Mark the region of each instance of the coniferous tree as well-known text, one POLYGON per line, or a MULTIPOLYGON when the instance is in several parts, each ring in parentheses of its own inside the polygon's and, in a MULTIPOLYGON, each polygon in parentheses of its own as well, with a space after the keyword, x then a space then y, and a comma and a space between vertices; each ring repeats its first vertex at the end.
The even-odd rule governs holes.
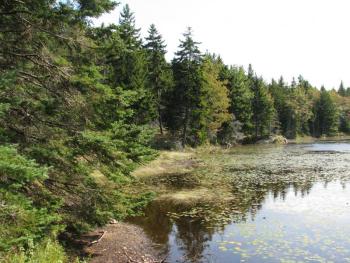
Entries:
POLYGON ((254 129, 254 136, 257 137, 268 135, 270 135, 274 113, 273 100, 268 91, 264 82, 261 78, 255 76, 250 78, 250 87, 253 95, 252 102, 252 121, 254 129))
MULTIPOLYGON (((172 63, 175 85, 169 100, 167 122, 168 126, 172 132, 181 132, 181 139, 183 147, 186 144, 189 134, 193 137, 195 132, 190 125, 198 121, 201 113, 198 109, 200 101, 200 93, 202 82, 202 74, 201 70, 202 56, 198 46, 199 43, 194 41, 191 28, 189 28, 184 34, 184 39, 180 41, 179 50, 176 52, 175 57, 172 63)), ((191 143, 195 143, 196 139, 194 137, 191 143)))
POLYGON ((317 104, 317 110, 316 121, 317 123, 318 131, 317 135, 320 136, 325 135, 330 136, 328 135, 333 135, 338 131, 339 123, 339 118, 337 108, 331 97, 329 92, 328 92, 323 88, 320 95, 320 98, 317 104))
MULTIPOLYGON (((25 247, 31 247, 31 242, 38 243, 41 239, 51 235, 51 227, 64 223, 72 230, 81 231, 82 225, 91 226, 104 223, 112 216, 118 218, 126 216, 131 205, 124 200, 131 200, 117 188, 118 183, 126 179, 132 169, 139 163, 152 155, 143 126, 128 122, 126 116, 130 114, 127 103, 128 91, 118 90, 110 62, 102 51, 108 50, 103 44, 115 44, 113 56, 118 57, 119 47, 122 51, 124 45, 114 33, 115 27, 96 29, 104 38, 100 41, 93 37, 95 30, 88 23, 92 17, 96 17, 105 11, 109 11, 116 5, 109 0, 65 1, 37 0, 39 1, 0 1, 1 20, 0 43, 0 140, 2 144, 17 144, 17 150, 0 148, 0 160, 7 160, 1 164, 0 181, 1 200, 4 196, 11 197, 14 187, 5 185, 5 180, 20 180, 15 186, 18 190, 14 196, 18 201, 12 203, 14 211, 24 209, 22 214, 16 222, 16 227, 21 230, 7 235, 12 245, 12 251, 19 251, 22 247, 14 247, 20 243, 25 247), (97 184, 91 173, 96 170, 100 172, 106 182, 104 186, 97 184), (14 179, 7 172, 11 165, 14 179), (55 218, 56 211, 61 213, 61 218, 55 218)), ((63 227, 55 227, 54 233, 62 232, 63 227)), ((11 223, 4 226, 10 229, 11 223)))
MULTIPOLYGON (((327 136, 338 132, 350 133, 350 89, 341 84, 337 94, 335 90, 328 92, 323 86, 320 92, 301 76, 289 86, 281 79, 267 84, 255 74, 250 64, 247 73, 240 67, 227 67, 220 58, 209 54, 203 58, 190 30, 186 32, 171 66, 165 60, 165 44, 153 24, 150 28, 144 46, 135 22, 135 18, 128 5, 124 7, 117 25, 95 27, 90 24, 91 19, 111 10, 117 5, 113 0, 73 0, 69 1, 37 0, 33 1, 5 0, 0 3, 0 152, 0 216, 2 220, 0 240, 0 258, 4 259, 3 252, 14 254, 62 231, 64 222, 68 231, 80 232, 87 228, 106 223, 111 217, 121 219, 136 212, 149 198, 145 195, 137 195, 122 190, 121 183, 126 184, 132 181, 128 176, 137 165, 153 158, 156 153, 149 147, 154 135, 147 126, 158 118, 160 129, 163 133, 163 119, 170 131, 182 140, 182 144, 198 145, 210 141, 228 144, 242 138, 241 127, 246 136, 253 135, 257 137, 267 135, 276 127, 274 123, 275 109, 282 134, 291 138, 304 135, 327 136)), ((24 256, 31 255, 25 251, 24 256)))
POLYGON ((145 48, 147 52, 148 71, 148 84, 152 91, 153 95, 153 101, 157 110, 157 116, 159 125, 160 133, 163 134, 163 119, 162 121, 163 110, 165 106, 164 103, 164 93, 171 87, 172 83, 172 77, 171 70, 168 64, 165 59, 166 49, 166 45, 165 45, 161 35, 158 32, 154 24, 152 24, 149 29, 148 33, 150 34, 146 37, 146 41, 145 48))
POLYGON ((140 33, 141 29, 136 27, 136 23, 134 14, 131 10, 128 4, 127 4, 123 7, 119 20, 119 24, 118 31, 119 29, 121 39, 123 40, 127 48, 131 50, 135 50, 141 47, 142 43, 142 41, 140 37, 140 33))
POLYGON ((248 70, 247 81, 252 94, 251 104, 252 114, 251 120, 252 126, 252 131, 255 137, 265 136, 270 134, 275 127, 275 109, 273 103, 273 98, 269 92, 268 88, 262 78, 258 78, 255 73, 250 63, 248 70))
POLYGON ((130 108, 134 113, 130 121, 134 121, 137 123, 144 124, 149 122, 155 118, 156 110, 152 101, 152 93, 150 89, 147 85, 147 76, 148 72, 147 67, 147 57, 145 51, 142 47, 142 42, 140 36, 140 29, 136 27, 134 14, 130 9, 128 5, 125 5, 120 15, 119 23, 117 30, 119 37, 115 39, 117 42, 112 44, 119 46, 119 39, 122 41, 122 49, 118 50, 117 56, 112 57, 110 62, 113 66, 114 86, 119 87, 130 92, 130 108))
POLYGON ((287 123, 286 119, 288 115, 288 110, 286 106, 286 102, 288 97, 288 88, 285 82, 284 81, 282 75, 280 78, 277 83, 273 78, 270 85, 269 86, 269 92, 270 92, 274 102, 274 106, 276 111, 277 116, 276 117, 278 121, 278 132, 280 132, 284 135, 286 133, 286 129, 285 124, 287 123))
POLYGON ((345 96, 350 97, 350 88, 349 86, 346 90, 345 96))
POLYGON ((343 81, 341 81, 341 83, 339 87, 338 92, 339 95, 344 97, 345 95, 346 97, 346 91, 343 84, 343 81))
POLYGON ((234 116, 235 120, 239 121, 243 125, 242 127, 243 131, 247 134, 251 133, 252 125, 251 121, 252 115, 252 106, 251 102, 253 95, 249 84, 249 80, 245 73, 243 67, 230 67, 227 71, 227 86, 229 93, 230 102, 230 106, 229 111, 234 116))
POLYGON ((349 134, 350 132, 350 112, 344 111, 346 112, 341 112, 340 117, 339 131, 344 133, 349 134))

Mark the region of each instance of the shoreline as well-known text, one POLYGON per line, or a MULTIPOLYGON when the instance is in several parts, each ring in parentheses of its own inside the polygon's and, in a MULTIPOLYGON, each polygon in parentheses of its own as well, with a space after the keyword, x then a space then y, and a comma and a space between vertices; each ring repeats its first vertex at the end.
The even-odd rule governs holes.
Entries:
POLYGON ((129 223, 121 222, 112 222, 114 223, 96 229, 82 236, 82 241, 88 244, 83 247, 83 253, 88 256, 85 257, 89 263, 127 263, 131 262, 144 263, 159 263, 166 262, 162 258, 159 251, 155 248, 156 246, 147 236, 141 227, 129 223))
MULTIPOLYGON (((225 190, 225 177, 221 178, 215 178, 215 184, 213 178, 207 178, 204 174, 207 166, 214 171, 214 165, 208 162, 204 163, 204 160, 209 161, 210 156, 218 152, 228 152, 231 150, 218 147, 210 146, 193 149, 186 149, 183 151, 161 151, 159 157, 153 161, 136 169, 132 174, 139 182, 140 191, 152 191, 156 193, 156 198, 153 200, 172 202, 175 204, 192 205, 203 201, 220 200, 230 200, 230 195, 225 190), (212 188, 217 183, 222 189, 220 198, 212 188), (188 189, 181 184, 194 186, 188 189)), ((85 240, 98 239, 104 231, 105 233, 104 237, 98 242, 92 245, 84 247, 84 253, 91 257, 90 263, 119 262, 147 262, 151 263, 164 262, 159 250, 155 248, 157 245, 151 241, 147 235, 141 227, 135 224, 126 222, 117 222, 94 230, 85 235, 85 240)), ((350 138, 345 136, 340 137, 328 137, 321 140, 313 138, 303 138, 303 141, 293 142, 288 141, 288 144, 299 144, 320 141, 346 140, 350 138)), ((264 144, 251 144, 247 145, 241 145, 238 147, 253 146, 264 147, 264 144)))

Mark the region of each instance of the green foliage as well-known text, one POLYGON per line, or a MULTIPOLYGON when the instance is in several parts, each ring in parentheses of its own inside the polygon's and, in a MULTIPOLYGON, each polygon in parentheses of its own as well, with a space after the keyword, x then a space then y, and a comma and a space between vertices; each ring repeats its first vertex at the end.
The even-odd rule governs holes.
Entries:
MULTIPOLYGON (((14 253, 5 257, 3 260, 4 263, 45 263, 49 262, 62 263, 68 262, 68 259, 65 254, 63 248, 56 242, 48 239, 35 246, 31 248, 25 252, 21 251, 18 253, 14 253)), ((76 263, 80 262, 77 259, 76 263)))
POLYGON ((350 132, 349 107, 350 89, 341 85, 338 93, 317 90, 301 77, 289 85, 280 80, 269 85, 255 75, 251 65, 246 73, 242 67, 226 66, 220 58, 213 55, 203 57, 189 27, 180 43, 178 52, 170 65, 165 58, 166 46, 155 26, 151 25, 144 43, 140 36, 140 29, 136 27, 134 15, 127 4, 123 9, 118 24, 96 27, 91 26, 91 19, 113 9, 118 4, 111 0, 87 0, 55 1, 51 0, 19 1, 0 1, 0 145, 0 252, 2 257, 11 262, 59 262, 65 260, 60 247, 54 242, 46 241, 46 236, 54 240, 56 234, 65 231, 83 232, 91 227, 104 224, 112 217, 120 219, 137 214, 154 195, 150 193, 135 193, 128 191, 135 180, 130 174, 137 166, 155 158, 157 154, 150 146, 155 137, 157 121, 163 138, 171 138, 175 146, 177 140, 181 140, 183 146, 188 144, 195 146, 211 141, 229 145, 246 137, 268 136, 272 133, 281 133, 291 138, 306 134, 316 136, 331 135, 339 131, 350 132), (6 252, 17 256, 7 257, 6 252))
POLYGON ((288 138, 295 138, 300 135, 312 135, 316 132, 314 107, 319 95, 319 91, 311 86, 310 84, 301 77, 299 77, 298 84, 294 81, 290 87, 284 82, 282 78, 277 82, 273 80, 269 87, 270 92, 273 97, 277 115, 280 132, 288 138))
POLYGON ((248 135, 252 129, 252 106, 251 101, 253 97, 253 94, 250 88, 248 78, 244 71, 243 67, 231 67, 225 70, 223 77, 227 82, 227 87, 229 91, 230 105, 229 111, 234 115, 236 120, 243 124, 242 130, 248 135))
POLYGON ((184 40, 180 40, 179 50, 176 54, 176 57, 173 61, 172 65, 174 77, 175 85, 168 98, 167 113, 166 122, 167 120, 167 126, 173 133, 180 132, 181 134, 182 145, 184 146, 187 142, 188 137, 190 136, 190 143, 195 144, 199 138, 200 134, 196 134, 197 129, 192 129, 191 125, 196 125, 199 121, 201 112, 199 107, 200 101, 199 97, 201 92, 202 76, 201 68, 202 56, 198 46, 199 43, 193 40, 191 27, 183 34, 184 40))
POLYGON ((43 188, 42 182, 47 178, 47 169, 39 167, 37 163, 18 154, 14 148, 1 146, 0 149, 0 179, 1 183, 0 190, 0 254, 11 249, 29 248, 33 243, 61 229, 57 224, 60 219, 57 213, 57 206, 54 201, 47 206, 43 206, 40 199, 45 197, 51 199, 43 188))
POLYGON ((152 98, 154 105, 157 109, 157 116, 161 135, 163 133, 163 119, 165 104, 165 93, 171 88, 173 84, 172 75, 171 69, 165 59, 166 49, 165 51, 166 46, 163 41, 161 36, 158 32, 154 24, 152 24, 149 29, 148 33, 150 33, 146 39, 146 43, 144 47, 147 53, 147 63, 149 72, 148 77, 148 84, 151 89, 152 93, 152 98))
POLYGON ((319 136, 325 135, 329 136, 330 135, 334 135, 338 132, 339 124, 339 117, 337 109, 335 104, 332 99, 328 91, 322 91, 320 97, 320 98, 316 105, 316 119, 315 121, 318 133, 316 134, 319 136))
POLYGON ((339 95, 344 97, 345 95, 346 97, 346 91, 343 83, 342 81, 339 87, 338 92, 339 95))
POLYGON ((270 134, 272 126, 272 122, 274 115, 273 100, 268 92, 265 84, 261 78, 254 77, 250 79, 250 86, 253 94, 252 103, 252 110, 253 114, 252 117, 252 121, 255 133, 254 132, 255 137, 265 136, 270 134))
POLYGON ((0 221, 0 253, 10 253, 24 249, 23 260, 31 262, 26 253, 48 236, 53 238, 67 226, 66 230, 78 232, 105 223, 112 217, 120 219, 136 213, 153 197, 148 194, 131 194, 122 189, 133 181, 130 172, 138 165, 155 157, 156 153, 148 147, 154 132, 147 125, 152 115, 148 110, 150 97, 145 85, 147 73, 145 54, 140 44, 130 52, 132 35, 128 35, 128 24, 133 19, 125 18, 121 25, 92 29, 88 20, 114 8, 115 2, 107 0, 99 1, 92 0, 61 2, 55 5, 49 0, 31 1, 3 1, 0 5, 1 18, 0 47, 0 143, 16 144, 18 151, 11 147, 0 147, 0 221), (102 175, 98 178, 93 175, 97 173, 102 175))
POLYGON ((229 102, 228 91, 225 85, 225 83, 219 80, 219 76, 222 65, 218 59, 214 56, 207 55, 204 60, 202 69, 203 73, 203 81, 201 89, 200 103, 199 107, 201 112, 200 119, 198 123, 198 130, 202 133, 200 142, 202 143, 208 141, 208 139, 215 141, 218 130, 220 129, 223 123, 232 121, 232 115, 228 111, 230 100, 229 102))

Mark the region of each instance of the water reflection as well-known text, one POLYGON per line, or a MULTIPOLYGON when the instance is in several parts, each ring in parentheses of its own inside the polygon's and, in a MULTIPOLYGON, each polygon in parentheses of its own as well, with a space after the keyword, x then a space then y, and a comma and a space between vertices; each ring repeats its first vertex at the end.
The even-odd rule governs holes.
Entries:
POLYGON ((231 185, 232 198, 228 200, 205 201, 185 205, 163 200, 154 201, 146 210, 146 216, 133 219, 133 223, 140 225, 152 240, 159 245, 169 262, 289 262, 297 261, 308 262, 350 262, 350 227, 348 223, 350 216, 350 191, 348 186, 349 168, 349 154, 350 146, 344 150, 344 145, 340 146, 342 154, 312 153, 310 158, 310 151, 334 148, 324 144, 321 146, 290 146, 278 149, 258 150, 247 160, 245 150, 234 154, 235 163, 228 164, 222 169, 233 178, 231 185))

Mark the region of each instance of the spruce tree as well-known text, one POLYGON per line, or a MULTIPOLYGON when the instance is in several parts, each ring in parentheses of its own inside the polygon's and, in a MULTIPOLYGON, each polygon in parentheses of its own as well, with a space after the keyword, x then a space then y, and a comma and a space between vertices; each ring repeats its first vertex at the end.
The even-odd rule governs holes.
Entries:
POLYGON ((326 135, 328 136, 333 135, 338 131, 339 123, 339 118, 338 111, 336 105, 332 99, 329 92, 324 89, 322 89, 321 93, 320 98, 317 104, 317 115, 316 119, 317 125, 319 128, 317 135, 322 136, 322 135, 326 135))
POLYGON ((148 78, 148 86, 151 88, 153 96, 153 104, 154 102, 157 109, 157 116, 159 125, 160 133, 163 134, 163 122, 162 118, 164 106, 164 94, 169 88, 172 84, 172 77, 171 70, 165 58, 166 50, 166 46, 162 37, 158 32, 154 24, 152 24, 149 29, 148 34, 150 34, 146 38, 146 43, 144 47, 147 52, 148 78))
MULTIPOLYGON (((169 100, 167 122, 168 127, 174 132, 181 132, 181 137, 182 145, 185 146, 189 134, 193 135, 195 133, 190 128, 190 124, 195 122, 199 119, 200 111, 198 111, 198 106, 200 102, 200 92, 202 80, 202 74, 201 70, 202 56, 198 46, 200 43, 193 40, 192 29, 189 27, 183 35, 184 39, 180 41, 179 50, 176 52, 175 57, 172 63, 175 85, 173 91, 169 100)), ((192 143, 195 143, 196 138, 192 138, 192 143)))
POLYGON ((147 77, 148 73, 147 66, 147 57, 145 51, 142 46, 142 42, 140 38, 140 30, 136 27, 134 14, 130 9, 128 5, 125 5, 120 15, 119 24, 117 28, 118 37, 116 37, 112 46, 113 48, 116 44, 119 48, 120 44, 118 42, 120 39, 122 43, 122 48, 117 51, 116 56, 113 56, 110 62, 113 67, 112 69, 114 77, 114 81, 113 85, 118 88, 120 87, 125 91, 129 92, 130 103, 130 108, 133 112, 130 121, 140 124, 145 124, 155 119, 155 115, 156 110, 152 101, 152 93, 150 89, 147 85, 147 77))
POLYGON ((346 97, 346 91, 343 84, 343 81, 341 81, 341 83, 339 87, 338 92, 339 95, 344 97, 345 95, 346 97))
POLYGON ((272 122, 274 116, 274 112, 273 101, 269 93, 263 80, 255 76, 251 84, 251 89, 253 94, 252 105, 252 113, 253 111, 252 119, 254 130, 254 136, 257 138, 263 136, 270 135, 272 122))
POLYGON ((250 134, 252 127, 251 117, 252 119, 252 106, 251 101, 253 97, 252 91, 251 91, 248 78, 244 71, 243 67, 230 67, 228 70, 226 80, 227 78, 227 86, 229 93, 230 102, 230 106, 229 110, 233 117, 243 125, 242 127, 245 134, 250 134))
POLYGON ((140 33, 141 29, 136 27, 136 23, 134 14, 131 10, 128 4, 126 4, 123 8, 121 14, 120 12, 119 24, 118 31, 119 29, 121 40, 122 38, 127 48, 131 50, 134 50, 141 47, 142 41, 140 37, 140 33))
POLYGON ((269 93, 265 83, 262 78, 258 78, 255 73, 251 65, 249 65, 248 70, 247 81, 252 94, 251 104, 252 114, 251 120, 252 124, 253 131, 256 138, 267 135, 269 135, 272 129, 272 123, 274 116, 275 111, 273 104, 273 99, 269 93))

